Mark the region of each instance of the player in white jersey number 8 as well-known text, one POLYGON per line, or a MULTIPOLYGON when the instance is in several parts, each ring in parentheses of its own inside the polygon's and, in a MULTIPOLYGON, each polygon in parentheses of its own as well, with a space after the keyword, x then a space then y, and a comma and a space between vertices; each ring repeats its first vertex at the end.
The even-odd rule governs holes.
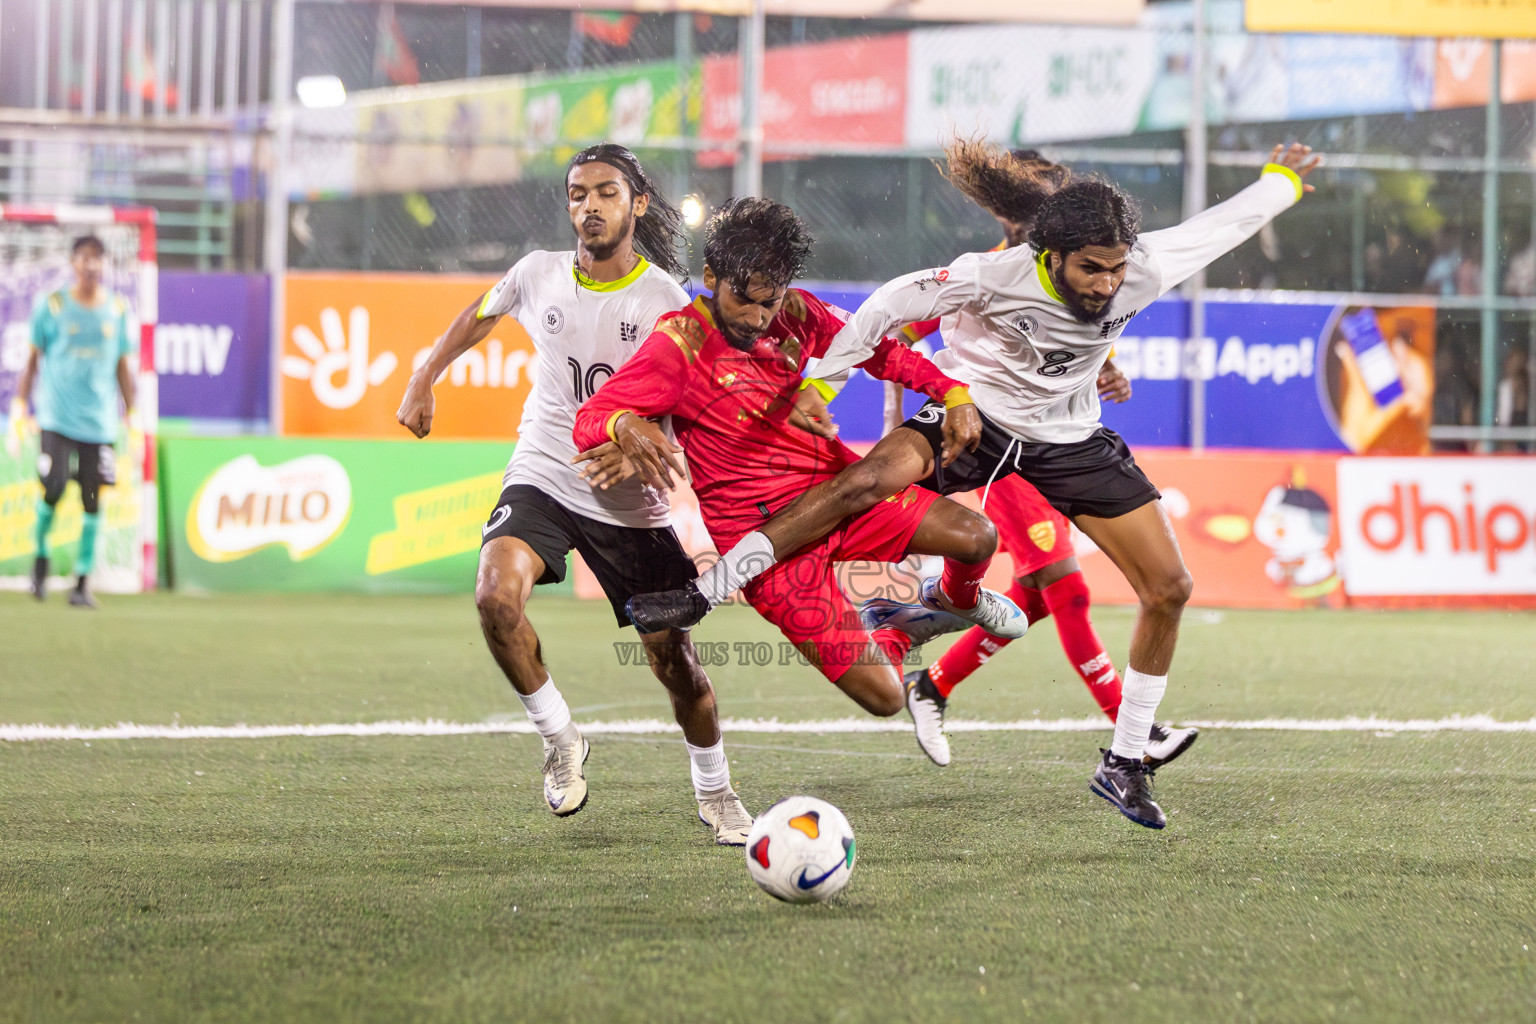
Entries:
MULTIPOLYGON (((1105 551, 1134 587, 1140 602, 1112 745, 1093 774, 1091 788, 1136 824, 1162 829, 1167 819, 1153 797, 1144 753, 1175 649, 1181 615, 1193 585, 1156 489, 1137 466, 1123 440, 1100 424, 1096 378, 1113 345, 1134 313, 1244 241, 1313 188, 1303 180, 1321 163, 1305 145, 1276 146, 1257 181, 1225 201, 1172 228, 1142 234, 1136 202, 1108 180, 1037 174, 996 148, 956 139, 947 149, 953 182, 992 214, 1009 219, 1023 197, 1039 202, 1028 246, 960 257, 948 267, 919 271, 885 284, 860 307, 811 373, 833 380, 867 357, 884 335, 904 325, 953 313, 958 321, 934 364, 968 385, 982 422, 981 437, 947 468, 935 460, 943 441, 930 409, 911 418, 840 475, 812 489, 723 556, 697 588, 704 593, 726 592, 829 532, 836 524, 916 482, 945 494, 986 488, 1000 476, 1018 473, 1105 551)), ((662 593, 633 601, 631 608, 648 621, 685 624, 651 614, 652 607, 686 609, 688 602, 662 593)))
MULTIPOLYGON (((588 800, 583 765, 590 750, 545 664, 543 649, 525 610, 534 586, 563 580, 569 550, 578 550, 605 590, 621 627, 632 624, 623 607, 635 593, 674 587, 696 578, 697 571, 670 526, 664 498, 639 483, 596 496, 571 463, 574 412, 601 380, 634 354, 658 317, 686 304, 687 296, 675 279, 687 274, 677 251, 682 240, 679 212, 662 197, 632 152, 619 145, 601 144, 578 153, 567 166, 567 207, 577 244, 574 252, 533 252, 521 259, 496 286, 458 315, 411 378, 396 418, 419 438, 428 435, 436 412, 432 386, 458 357, 486 338, 503 315, 515 315, 534 339, 540 356, 501 497, 484 527, 476 595, 482 630, 491 651, 544 740, 544 800, 558 817, 577 813, 588 800)), ((688 750, 699 815, 721 845, 743 845, 753 821, 732 788, 717 715, 715 693, 685 630, 665 629, 641 635, 651 670, 667 689, 688 750)))

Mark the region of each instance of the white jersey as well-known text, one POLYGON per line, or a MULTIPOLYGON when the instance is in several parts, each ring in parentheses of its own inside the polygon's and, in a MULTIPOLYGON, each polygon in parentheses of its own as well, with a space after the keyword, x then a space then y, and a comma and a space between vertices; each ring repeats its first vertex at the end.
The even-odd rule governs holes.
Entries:
POLYGON ((649 529, 669 525, 669 507, 664 494, 634 478, 603 491, 589 485, 570 461, 577 453, 572 436, 577 408, 637 351, 661 316, 686 306, 690 298, 672 277, 643 259, 631 274, 615 282, 593 282, 578 273, 575 252, 534 251, 518 261, 486 295, 477 313, 480 318, 511 314, 530 332, 537 354, 532 384, 519 426, 519 440, 504 475, 504 485, 528 484, 539 488, 572 512, 615 525, 649 529))
POLYGON ((1099 426, 1101 409, 1095 381, 1116 340, 1134 315, 1215 259, 1239 245, 1301 197, 1299 179, 1270 165, 1256 182, 1229 199, 1172 228, 1140 234, 1128 254, 1125 278, 1104 318, 1089 323, 1079 322, 1061 299, 1047 271, 1045 255, 1028 246, 960 257, 948 267, 912 273, 881 286, 851 317, 812 372, 832 381, 868 357, 884 336, 906 324, 941 317, 946 347, 932 359, 945 373, 968 384, 977 407, 993 422, 1024 442, 1071 443, 1087 439, 1099 426))

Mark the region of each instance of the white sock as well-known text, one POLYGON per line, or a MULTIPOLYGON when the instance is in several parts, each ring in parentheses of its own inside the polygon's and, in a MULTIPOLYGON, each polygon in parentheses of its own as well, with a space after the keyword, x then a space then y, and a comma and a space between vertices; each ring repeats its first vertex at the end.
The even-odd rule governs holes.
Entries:
POLYGON ((744 537, 697 580, 696 585, 712 606, 717 606, 727 600, 731 594, 774 565, 776 561, 771 541, 761 531, 753 531, 744 537))
POLYGON ((549 676, 535 693, 525 695, 518 692, 518 697, 524 706, 531 722, 543 738, 551 740, 557 737, 571 725, 571 713, 566 701, 549 676))
POLYGON ((690 760, 690 768, 693 785, 697 796, 701 798, 706 794, 716 792, 730 785, 729 765, 724 751, 723 739, 709 747, 699 747, 685 741, 690 760))
POLYGON ((1118 710, 1111 750, 1116 756, 1139 759, 1143 756, 1157 709, 1167 687, 1168 677, 1148 675, 1128 667, 1123 676, 1121 702, 1118 710))

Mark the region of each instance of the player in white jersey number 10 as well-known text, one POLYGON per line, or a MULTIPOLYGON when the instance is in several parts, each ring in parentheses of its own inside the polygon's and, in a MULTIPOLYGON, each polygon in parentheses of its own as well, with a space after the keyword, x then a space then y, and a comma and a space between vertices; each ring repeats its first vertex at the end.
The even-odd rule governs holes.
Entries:
MULTIPOLYGON (((567 167, 567 209, 576 238, 575 251, 529 253, 495 286, 458 315, 411 378, 396 417, 419 438, 430 432, 436 406, 431 387, 457 358, 488 336, 503 314, 517 317, 533 338, 539 356, 500 499, 484 527, 475 597, 486 642, 544 741, 544 800, 558 817, 573 814, 585 806, 587 745, 545 664, 543 648, 525 612, 533 587, 564 580, 570 549, 577 549, 607 594, 620 626, 632 625, 624 606, 634 594, 677 587, 696 578, 697 571, 672 530, 665 498, 639 482, 597 493, 578 475, 571 438, 577 408, 638 349, 659 317, 688 303, 676 279, 686 274, 677 250, 682 239, 679 212, 662 197, 633 154, 622 146, 601 143, 577 154, 567 167)), ((721 845, 742 845, 753 821, 732 788, 711 684, 685 631, 665 629, 640 636, 653 672, 668 691, 688 749, 699 815, 721 845)))
POLYGON ((1140 601, 1112 744, 1092 776, 1091 788, 1135 823, 1161 829, 1167 820, 1150 792, 1151 767, 1143 758, 1174 653, 1181 614, 1193 586, 1157 492, 1119 436, 1100 425, 1096 377, 1126 324, 1139 310, 1251 236, 1313 188, 1303 180, 1321 163, 1305 145, 1276 146, 1256 183, 1172 229, 1141 233, 1137 202, 1108 180, 1038 173, 995 148, 960 139, 947 146, 952 181, 987 210, 1005 218, 1020 197, 1040 200, 1028 246, 960 257, 949 266, 909 274, 880 287, 853 315, 811 374, 834 380, 866 358, 884 335, 906 324, 946 315, 956 319, 934 364, 968 385, 982 421, 981 437, 947 467, 940 463, 942 409, 926 406, 840 475, 818 486, 744 539, 709 571, 743 576, 738 548, 757 572, 773 564, 762 552, 781 558, 827 534, 836 524, 916 482, 945 494, 986 488, 1000 477, 1018 473, 1105 551, 1132 584, 1140 601))

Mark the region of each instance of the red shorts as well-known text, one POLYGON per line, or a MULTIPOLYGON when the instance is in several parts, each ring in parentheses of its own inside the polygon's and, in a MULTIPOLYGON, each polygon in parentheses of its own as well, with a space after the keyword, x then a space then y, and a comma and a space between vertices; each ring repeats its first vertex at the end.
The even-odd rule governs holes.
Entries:
POLYGON ((757 577, 744 588, 744 595, 756 610, 794 644, 813 643, 818 651, 821 672, 834 683, 864 656, 871 639, 835 579, 835 563, 853 561, 900 562, 905 556, 913 534, 939 495, 913 485, 864 512, 843 521, 825 538, 757 577))
POLYGON ((1015 576, 1029 574, 1074 555, 1070 522, 1052 507, 1035 487, 1017 475, 1008 475, 994 481, 988 494, 984 512, 997 526, 1001 549, 1013 557, 1015 576))

